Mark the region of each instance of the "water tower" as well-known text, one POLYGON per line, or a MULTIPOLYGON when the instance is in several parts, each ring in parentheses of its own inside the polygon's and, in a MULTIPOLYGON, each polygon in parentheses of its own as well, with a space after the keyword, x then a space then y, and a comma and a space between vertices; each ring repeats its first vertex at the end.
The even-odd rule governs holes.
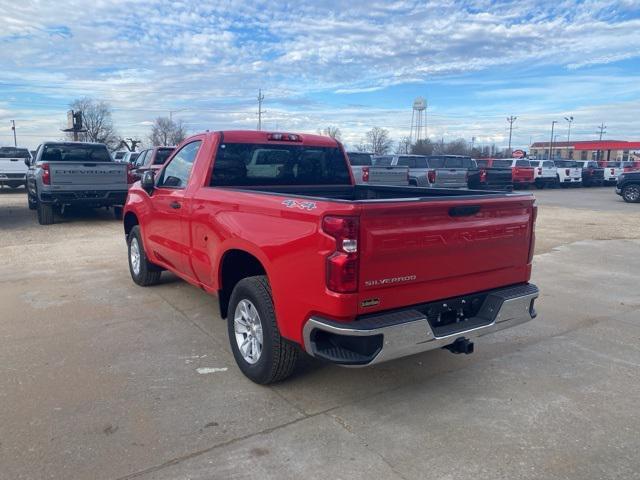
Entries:
POLYGON ((418 97, 413 101, 412 118, 410 136, 411 143, 414 144, 419 141, 427 138, 427 118, 426 114, 427 104, 426 100, 422 97, 418 97))

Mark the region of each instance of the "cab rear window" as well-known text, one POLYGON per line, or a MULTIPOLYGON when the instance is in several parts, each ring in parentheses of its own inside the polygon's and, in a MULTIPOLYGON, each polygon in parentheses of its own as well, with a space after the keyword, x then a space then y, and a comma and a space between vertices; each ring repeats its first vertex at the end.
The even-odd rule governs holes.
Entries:
POLYGON ((351 165, 356 166, 372 166, 372 155, 367 153, 351 152, 347 154, 347 155, 351 165))
POLYGON ((279 185, 351 185, 350 174, 343 153, 339 148, 290 145, 227 143, 219 146, 214 162, 210 186, 256 186, 279 185))
POLYGON ((95 144, 67 143, 61 143, 59 144, 44 144, 43 151, 40 160, 44 162, 59 162, 63 161, 76 162, 113 162, 112 158, 105 145, 95 144))

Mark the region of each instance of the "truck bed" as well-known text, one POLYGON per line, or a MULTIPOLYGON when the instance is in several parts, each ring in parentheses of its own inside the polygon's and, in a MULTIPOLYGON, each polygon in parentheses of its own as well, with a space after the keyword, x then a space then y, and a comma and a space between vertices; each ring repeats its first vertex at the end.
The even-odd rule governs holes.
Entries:
POLYGON ((439 200, 449 197, 455 197, 456 199, 497 198, 508 196, 528 196, 528 194, 520 193, 508 193, 503 191, 430 188, 372 185, 337 185, 335 186, 283 186, 219 187, 220 188, 250 192, 293 196, 319 200, 325 200, 345 202, 362 202, 391 200, 396 201, 439 200))

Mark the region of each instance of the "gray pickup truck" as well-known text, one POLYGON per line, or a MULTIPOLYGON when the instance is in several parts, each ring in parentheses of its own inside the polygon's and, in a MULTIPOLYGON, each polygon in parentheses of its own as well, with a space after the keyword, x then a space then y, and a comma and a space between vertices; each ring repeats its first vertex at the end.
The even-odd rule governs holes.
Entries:
POLYGON ((42 225, 52 224, 54 220, 54 211, 62 212, 65 207, 73 205, 95 208, 102 207, 113 207, 116 217, 122 216, 122 206, 125 202, 131 177, 128 164, 114 161, 104 144, 73 142, 45 142, 38 147, 35 158, 24 162, 28 165, 27 179, 28 207, 37 211, 38 222, 42 225))
POLYGON ((347 156, 352 173, 357 184, 383 185, 401 185, 405 186, 409 184, 409 170, 407 166, 374 166, 373 159, 373 154, 364 152, 347 152, 347 156))
POLYGON ((436 155, 432 156, 402 154, 386 155, 375 157, 375 166, 382 166, 388 165, 395 166, 409 166, 409 183, 414 186, 440 188, 468 188, 467 182, 469 169, 476 169, 475 162, 469 157, 450 155, 436 155))

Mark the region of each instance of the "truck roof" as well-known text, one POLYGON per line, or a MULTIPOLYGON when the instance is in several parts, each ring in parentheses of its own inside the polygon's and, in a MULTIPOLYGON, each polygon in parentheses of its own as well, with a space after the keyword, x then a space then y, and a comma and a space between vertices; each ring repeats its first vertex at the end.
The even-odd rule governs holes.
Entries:
POLYGON ((327 147, 336 147, 339 143, 331 137, 313 134, 289 132, 277 131, 236 130, 235 130, 226 130, 215 132, 208 132, 207 135, 213 135, 218 133, 223 135, 224 141, 238 143, 277 143, 320 146, 327 147), (293 135, 297 135, 301 140, 294 142, 290 141, 282 141, 274 140, 269 138, 272 134, 293 135))
POLYGON ((100 146, 104 146, 106 149, 106 145, 104 143, 92 142, 60 141, 46 141, 41 144, 44 145, 87 145, 100 146))

